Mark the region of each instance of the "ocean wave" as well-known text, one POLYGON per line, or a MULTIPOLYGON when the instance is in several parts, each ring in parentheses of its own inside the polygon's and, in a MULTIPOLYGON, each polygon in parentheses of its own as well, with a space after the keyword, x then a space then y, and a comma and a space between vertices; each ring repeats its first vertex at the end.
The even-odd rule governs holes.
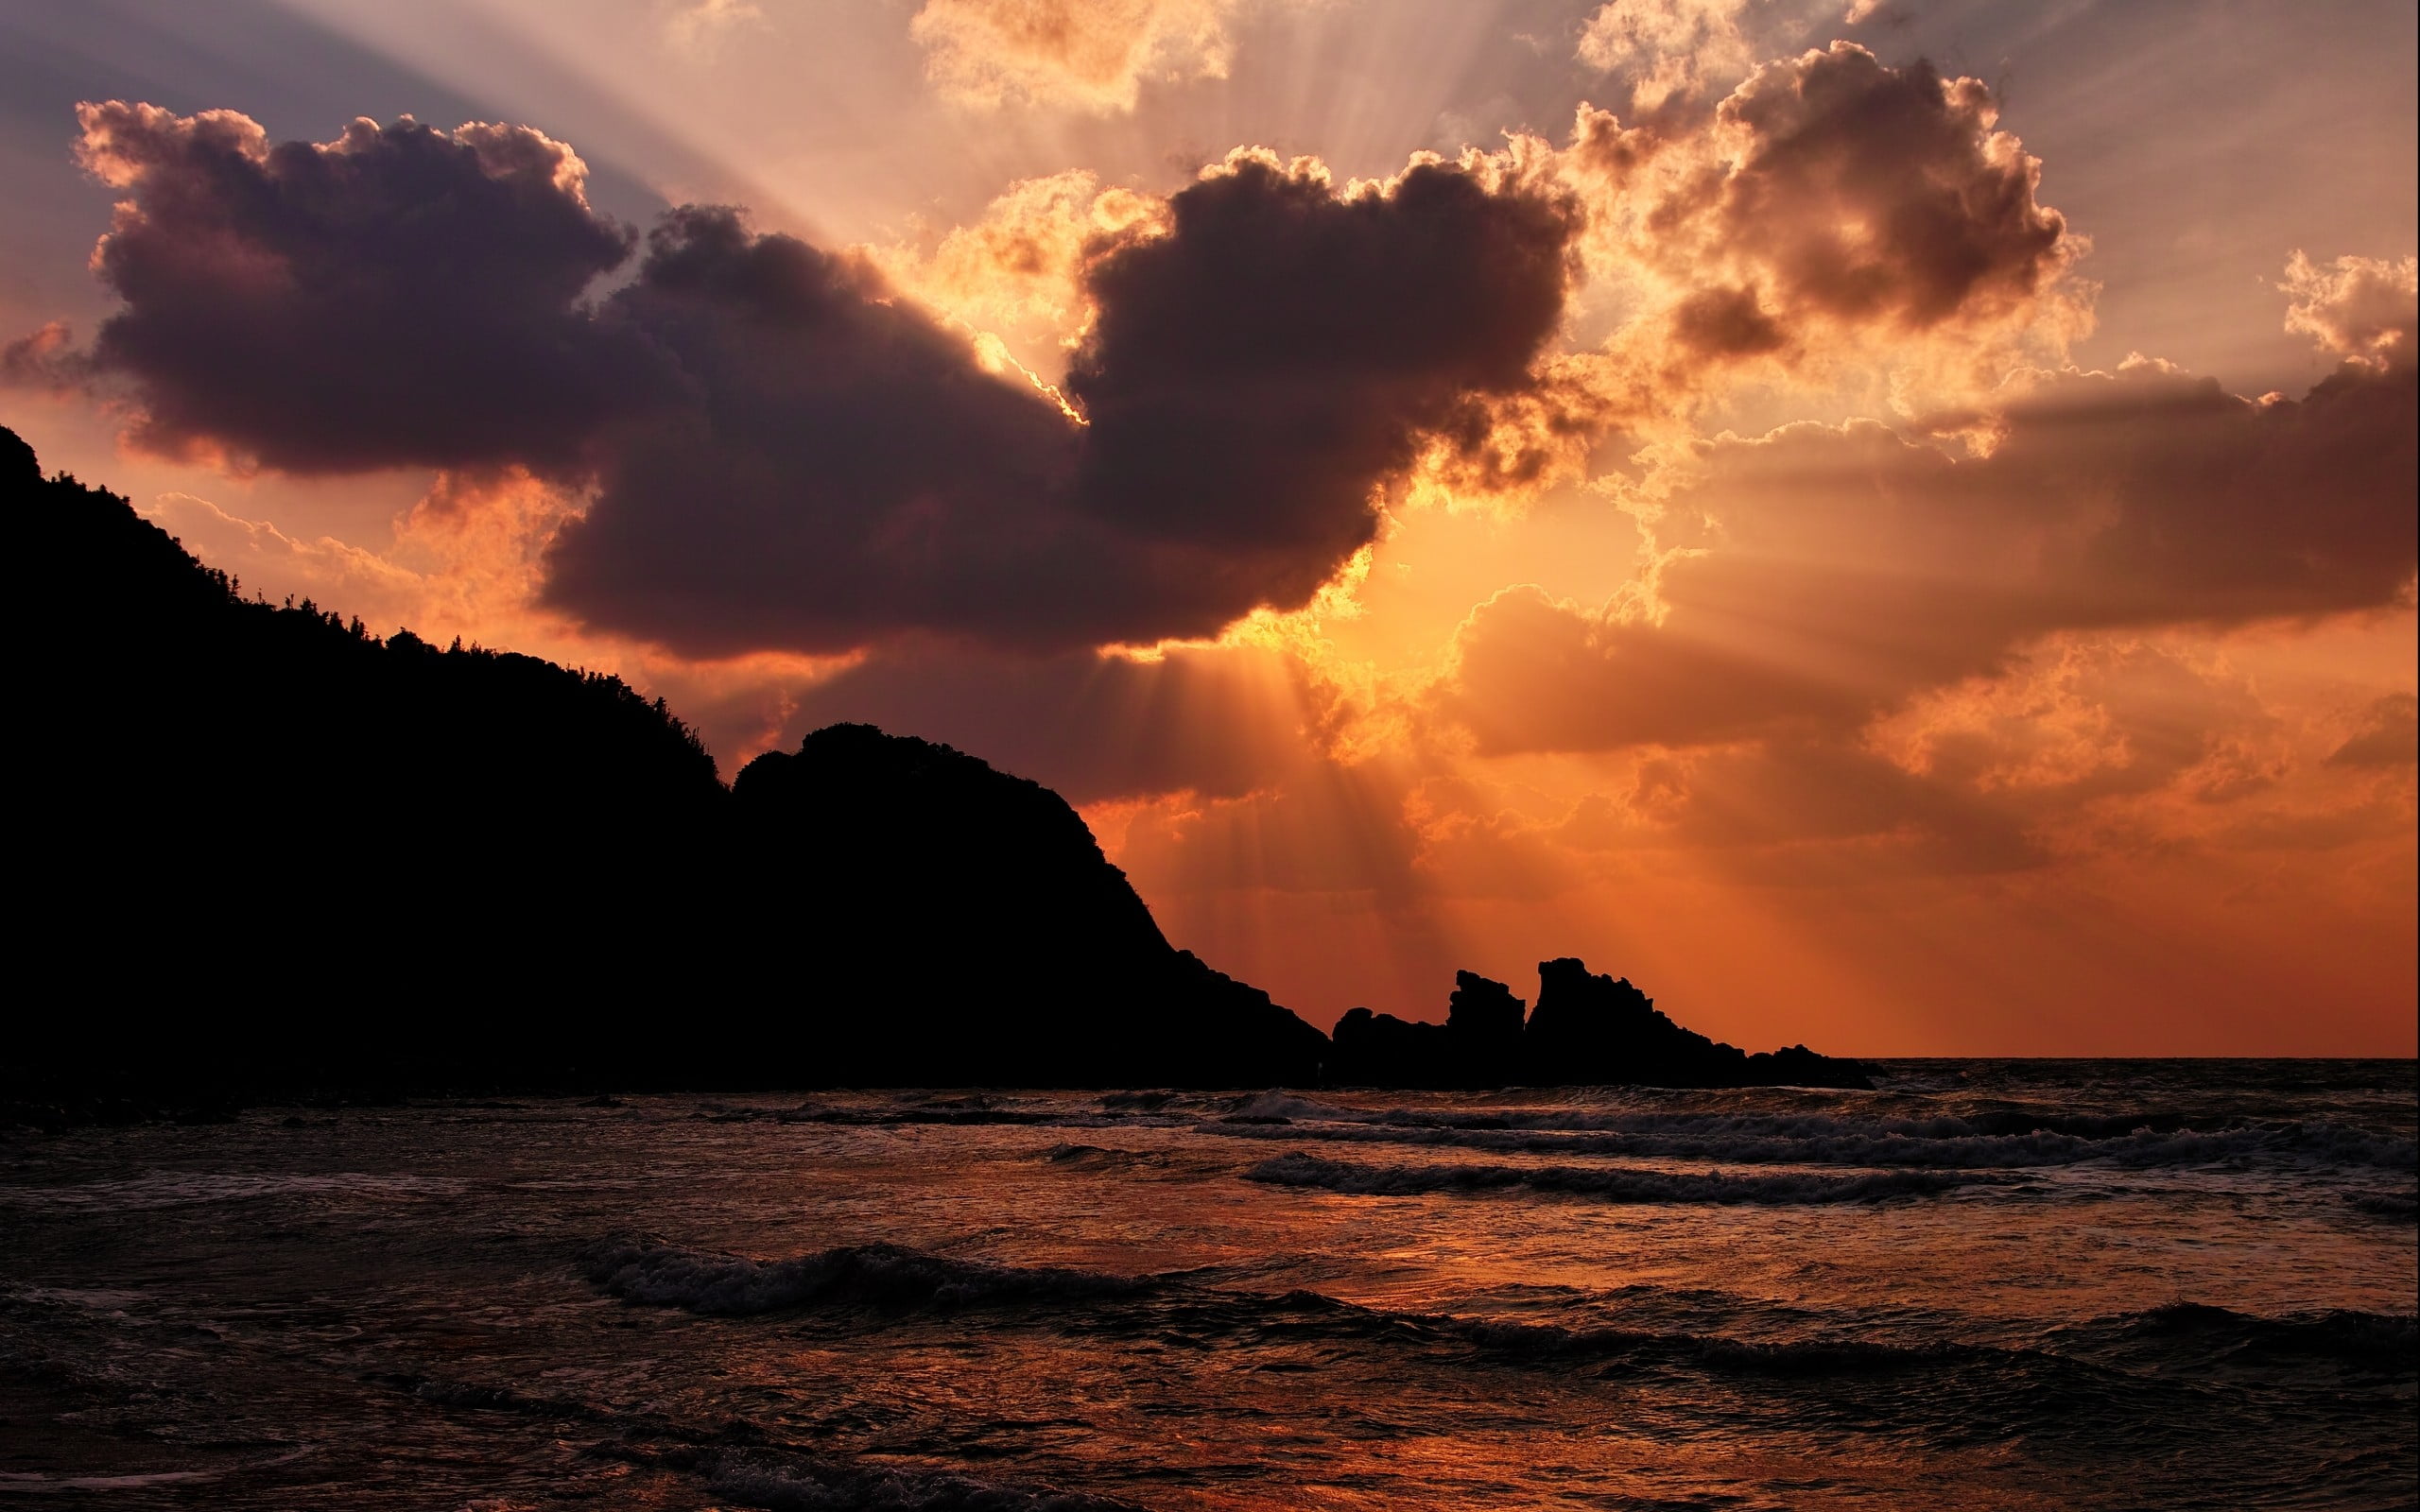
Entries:
POLYGON ((1304 1103, 1293 1110, 1274 1099, 1238 1110, 1322 1122, 1472 1130, 1590 1131, 1745 1139, 1901 1138, 1933 1140, 2058 1136, 2086 1143, 2140 1139, 2164 1135, 2257 1135, 2275 1147, 2330 1160, 2408 1169, 2420 1167, 2420 1144, 2407 1137, 2321 1120, 2261 1120, 2231 1115, 2203 1127, 2193 1114, 2172 1109, 2091 1113, 2019 1108, 1905 1115, 1824 1111, 1746 1111, 1697 1108, 1436 1108, 1398 1107, 1377 1109, 1304 1103))
POLYGON ((2408 1374, 2420 1363, 2420 1319, 2411 1314, 2343 1309, 2273 1316, 2248 1314, 2215 1305, 2181 1301, 2152 1310, 2097 1320, 2075 1332, 2118 1345, 2151 1343, 2172 1354, 2187 1351, 2202 1362, 2233 1358, 2297 1356, 2357 1366, 2398 1368, 2408 1374))
POLYGON ((502 1413, 541 1420, 619 1422, 618 1416, 579 1399, 530 1395, 514 1387, 430 1377, 412 1372, 372 1372, 361 1379, 402 1392, 420 1400, 452 1408, 502 1413))
POLYGON ((1225 1111, 1227 1118, 1257 1122, 1285 1120, 1344 1121, 1378 1117, 1362 1109, 1320 1102, 1290 1093, 1275 1091, 1263 1091, 1238 1100, 1225 1111))
POLYGON ((959 1470, 873 1464, 769 1445, 761 1428, 739 1418, 710 1425, 684 1423, 656 1411, 616 1411, 577 1399, 534 1396, 508 1386, 443 1380, 407 1373, 387 1373, 365 1378, 437 1406, 508 1414, 534 1420, 594 1425, 614 1430, 614 1437, 590 1449, 592 1454, 700 1474, 715 1495, 779 1512, 1138 1512, 1130 1503, 1088 1495, 987 1481, 959 1470))
POLYGON ((696 1116, 711 1120, 865 1127, 917 1125, 1044 1127, 1076 1129, 1176 1126, 1226 1138, 1428 1145, 1513 1153, 1690 1159, 1744 1164, 1815 1164, 1890 1169, 2027 1169, 2092 1163, 2145 1169, 2269 1161, 2339 1169, 2420 1170, 2420 1143, 2396 1134, 2333 1122, 2223 1118, 2198 1127, 2192 1115, 2174 1110, 2085 1111, 2013 1108, 1908 1115, 1837 1111, 1745 1111, 1699 1108, 1366 1108, 1270 1090, 1240 1096, 1199 1097, 1154 1091, 1105 1094, 1093 1108, 1034 1108, 982 1094, 868 1104, 810 1103, 780 1109, 705 1105, 696 1116))
POLYGON ((709 1455, 700 1465, 710 1489, 719 1496, 780 1512, 1138 1512, 1133 1503, 1081 1493, 991 1482, 958 1471, 849 1463, 793 1453, 729 1450, 709 1455))
POLYGON ((1042 1153, 1042 1158, 1052 1164, 1098 1170, 1112 1170, 1143 1167, 1166 1167, 1173 1162, 1173 1158, 1165 1152, 1110 1148, 1079 1143, 1062 1143, 1051 1146, 1042 1153))
POLYGON ((832 1125, 849 1126, 890 1126, 913 1125, 959 1126, 994 1125, 1027 1126, 1049 1125, 1064 1121, 1069 1115, 1055 1112, 997 1108, 981 1099, 968 1098, 933 1103, 864 1106, 838 1106, 809 1103, 786 1109, 709 1104, 701 1105, 692 1116, 703 1122, 832 1125))
POLYGON ((1193 1118, 1172 1114, 1161 1115, 1137 1106, 1134 1110, 1013 1108, 994 1106, 989 1099, 968 1098, 936 1102, 855 1105, 803 1104, 794 1108, 777 1108, 701 1104, 689 1116, 704 1123, 878 1128, 916 1126, 978 1127, 983 1126, 1090 1128, 1183 1126, 1194 1122, 1193 1118))
MULTIPOLYGON (((1942 1381, 2030 1383, 2065 1393, 2126 1392, 2129 1383, 2208 1383, 2223 1379, 2275 1379, 2287 1369, 2316 1384, 2367 1391, 2412 1377, 2416 1322, 2411 1314, 2342 1311, 2266 1316, 2190 1301, 2057 1328, 2030 1341, 1957 1339, 1933 1327, 1785 1310, 1739 1297, 1683 1322, 1638 1304, 1635 1287, 1591 1301, 1575 1296, 1572 1311, 1544 1318, 1383 1309, 1305 1290, 1273 1293, 1209 1284, 1200 1272, 1127 1277, 1057 1267, 1017 1267, 958 1260, 886 1244, 835 1248, 783 1262, 759 1262, 631 1238, 608 1238, 583 1251, 582 1268, 602 1290, 629 1300, 733 1318, 811 1305, 949 1309, 994 1304, 1023 1307, 1027 1321, 1088 1336, 1189 1339, 1218 1350, 1290 1349, 1313 1340, 1445 1368, 1483 1366, 1851 1381, 1940 1373, 1942 1381)), ((1685 1178, 1686 1195, 1612 1195, 1612 1200, 1791 1203, 1858 1201, 1909 1190, 1887 1177, 1811 1184, 1746 1177, 1711 1192, 1705 1178, 1685 1178)), ((448 1402, 548 1416, 581 1416, 563 1404, 485 1388, 448 1388, 448 1402)), ((1418 1190, 1491 1190, 1486 1184, 1418 1190)))
POLYGON ((1277 1297, 1232 1296, 1226 1305, 1251 1309, 1251 1325, 1236 1332, 1244 1342, 1296 1343, 1307 1333, 1391 1349, 1465 1346, 1471 1362, 1547 1368, 1572 1367, 1853 1382, 1915 1376, 1930 1378, 1927 1391, 1961 1381, 1971 1393, 2048 1392, 2040 1405, 2098 1400, 2118 1407, 2152 1386, 2203 1388, 2221 1379, 2276 1381, 2284 1366, 2299 1366, 2308 1383, 2360 1392, 2396 1391, 2415 1374, 2414 1319, 2410 1315, 2342 1311, 2268 1317, 2197 1303, 2180 1303, 2051 1332, 2031 1343, 1957 1339, 1927 1329, 1878 1332, 1874 1321, 1800 1317, 1780 1328, 1765 1305, 1740 1299, 1737 1316, 1715 1327, 1658 1328, 1614 1320, 1559 1321, 1384 1311, 1299 1291, 1277 1297))
POLYGON ((888 1244, 839 1246, 785 1260, 764 1261, 666 1245, 645 1237, 613 1236, 586 1246, 579 1255, 579 1270, 593 1284, 627 1301, 720 1315, 749 1315, 814 1304, 957 1308, 1002 1301, 1129 1297, 1151 1289, 1152 1280, 1059 1267, 1020 1267, 955 1259, 888 1244))
POLYGON ((290 1196, 411 1199, 459 1194, 466 1186, 460 1179, 400 1174, 345 1173, 258 1174, 254 1173, 158 1172, 130 1178, 50 1186, 0 1186, 0 1203, 27 1206, 127 1211, 290 1196))
POLYGON ((1375 1195, 1472 1193, 1518 1189, 1591 1197, 1616 1203, 1789 1206, 1859 1202, 1932 1194, 1993 1180, 1975 1174, 1893 1170, 1840 1178, 1796 1173, 1741 1177, 1719 1173, 1674 1173, 1564 1166, 1446 1165, 1392 1166, 1337 1161, 1296 1151, 1260 1162, 1243 1173, 1246 1179, 1277 1185, 1375 1195))
MULTIPOLYGON (((1312 1338, 1381 1349, 1469 1349, 1475 1361, 1525 1366, 1620 1364, 1635 1369, 1691 1368, 1730 1374, 1868 1376, 1917 1369, 1978 1350, 1956 1345, 1904 1344, 1835 1336, 1764 1340, 1697 1331, 1535 1321, 1375 1308, 1306 1290, 1270 1293, 1201 1285, 1184 1274, 1132 1279, 1064 1270, 1028 1270, 952 1261, 899 1246, 866 1246, 769 1264, 669 1246, 642 1246, 636 1264, 628 1260, 627 1240, 591 1246, 590 1277, 614 1296, 713 1315, 744 1316, 820 1302, 868 1301, 890 1305, 988 1301, 1016 1302, 1061 1313, 1063 1323, 1090 1334, 1128 1332, 1215 1338, 1232 1348, 1291 1347, 1312 1338), (870 1296, 863 1272, 838 1285, 820 1282, 837 1255, 854 1267, 876 1254, 870 1296)), ((447 1388, 442 1400, 555 1416, 564 1409, 500 1388, 447 1388)))
POLYGON ((1698 1159, 1750 1164, 1778 1163, 1951 1169, 2029 1168, 2102 1162, 2132 1169, 2217 1163, 2256 1155, 2283 1156, 2333 1165, 2395 1166, 2410 1155, 2409 1142, 2385 1141, 2331 1125, 2319 1132, 2304 1126, 2134 1134, 2097 1139, 2040 1130, 2020 1134, 1914 1135, 1839 1129, 1828 1120, 1815 1130, 1789 1134, 1731 1128, 1659 1129, 1627 1132, 1379 1123, 1236 1122, 1233 1118, 1196 1126, 1200 1132, 1228 1138, 1469 1148, 1510 1153, 1698 1159))
POLYGON ((2374 1217, 2410 1223, 2420 1217, 2420 1196, 2411 1192, 2348 1193, 2342 1199, 2354 1210, 2374 1217))
POLYGON ((1652 1332, 1609 1327, 1578 1327, 1475 1318, 1451 1318, 1439 1322, 1440 1331, 1474 1345, 1489 1354, 1531 1361, 1623 1359, 1634 1363, 1694 1366, 1721 1372, 1786 1376, 1862 1376, 1902 1373, 1987 1352, 1974 1348, 1945 1343, 1906 1344, 1836 1337, 1763 1341, 1715 1334, 1652 1332))

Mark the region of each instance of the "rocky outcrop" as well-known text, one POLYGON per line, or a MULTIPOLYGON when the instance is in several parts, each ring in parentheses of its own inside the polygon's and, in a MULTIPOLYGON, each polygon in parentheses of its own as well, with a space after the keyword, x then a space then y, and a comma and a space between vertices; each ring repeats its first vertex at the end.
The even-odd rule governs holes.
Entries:
POLYGON ((1466 971, 1458 971, 1446 1023, 1445 1047, 1453 1062, 1453 1075, 1460 1084, 1488 1086, 1535 1079, 1524 1076, 1524 1018, 1528 1005, 1501 984, 1466 971))
POLYGON ((1335 1084, 1414 1088, 1432 1088, 1458 1085, 1451 1077, 1452 1058, 1448 1051, 1445 1025, 1400 1019, 1392 1014, 1374 1014, 1366 1005, 1351 1008, 1335 1025, 1324 1079, 1335 1084))
POLYGON ((1540 963, 1539 1023, 1531 1040, 1531 1065, 1540 1070, 1551 1066, 1560 1080, 1672 1086, 1717 1086, 1737 1084, 1746 1074, 1746 1056, 1742 1051, 1680 1026, 1654 1007, 1652 1000, 1628 981, 1592 972, 1577 958, 1560 958, 1540 963))
POLYGON ((1859 1066, 1797 1048, 1752 1057, 1737 1048, 1678 1025, 1628 980, 1590 972, 1582 961, 1568 957, 1540 962, 1540 996, 1525 1036, 1530 1079, 1560 1084, 1610 1083, 1682 1087, 1708 1087, 1781 1084, 1858 1088, 1870 1085, 1859 1066))
POLYGON ((1445 1025, 1412 1022, 1356 1007, 1336 1027, 1329 1080, 1345 1085, 1482 1088, 1501 1086, 1625 1085, 1698 1088, 1763 1085, 1863 1088, 1871 1084, 1857 1061, 1823 1056, 1801 1045, 1753 1056, 1675 1023, 1630 981, 1591 972, 1575 957, 1541 962, 1537 1008, 1523 1020, 1524 1004, 1504 985, 1465 971, 1458 973, 1445 1025))

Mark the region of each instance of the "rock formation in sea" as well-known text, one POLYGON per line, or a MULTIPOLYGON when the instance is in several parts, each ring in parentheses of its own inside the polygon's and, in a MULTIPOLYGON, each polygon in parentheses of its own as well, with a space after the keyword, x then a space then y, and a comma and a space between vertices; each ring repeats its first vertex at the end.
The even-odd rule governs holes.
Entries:
POLYGON ((1523 1017, 1524 1005, 1505 985, 1466 971, 1459 971, 1445 1025, 1411 1022, 1357 1006, 1337 1024, 1327 1078, 1334 1084, 1472 1089, 1503 1086, 1634 1085, 1689 1088, 1784 1085, 1858 1089, 1871 1086, 1863 1067, 1854 1060, 1819 1055, 1800 1045, 1753 1056, 1675 1023, 1630 981, 1590 972, 1578 958, 1560 958, 1540 963, 1540 990, 1535 1010, 1523 1017))
POLYGON ((1676 1024, 1630 981, 1590 972, 1582 961, 1567 957, 1541 962, 1539 1003, 1525 1030, 1524 1052, 1531 1079, 1566 1083, 1604 1083, 1694 1087, 1783 1084, 1860 1089, 1870 1083, 1856 1061, 1821 1056, 1801 1045, 1754 1056, 1676 1024))
POLYGON ((1455 1075, 1469 1084, 1502 1085, 1537 1078, 1524 1062, 1526 1004, 1502 984, 1465 971, 1458 971, 1446 1024, 1445 1046, 1455 1064, 1455 1075))
POLYGON ((1387 1087, 1424 1088, 1457 1085, 1450 1077, 1451 1057, 1447 1048, 1445 1026, 1373 1011, 1364 1005, 1351 1008, 1334 1026, 1331 1054, 1325 1064, 1325 1079, 1333 1084, 1387 1087))

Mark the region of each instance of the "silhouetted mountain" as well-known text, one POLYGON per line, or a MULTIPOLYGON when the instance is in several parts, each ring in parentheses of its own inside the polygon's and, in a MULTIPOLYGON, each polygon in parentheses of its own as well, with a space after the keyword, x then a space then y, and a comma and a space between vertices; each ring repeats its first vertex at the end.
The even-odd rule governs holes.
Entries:
POLYGON ((1443 1026, 1354 1010, 1330 1040, 1259 991, 1169 946, 1140 899, 1059 795, 943 746, 842 724, 752 762, 728 789, 689 728, 614 678, 502 652, 378 635, 313 605, 251 601, 112 493, 41 474, 31 449, 0 428, 0 493, 34 567, 10 600, 35 720, 18 745, 22 806, 15 880, 26 981, 0 1085, 17 1097, 125 1094, 149 1103, 480 1088, 1377 1083, 1431 1086, 1630 1080, 1695 1085, 1777 1080, 1856 1086, 1853 1065, 1795 1050, 1751 1057, 1674 1026, 1632 988, 1551 961, 1536 1016, 1502 985, 1461 972, 1443 1026))
POLYGON ((1621 1085, 1692 1087, 1778 1085, 1863 1089, 1871 1083, 1856 1060, 1822 1056, 1800 1045, 1753 1056, 1676 1024, 1627 980, 1591 973, 1580 959, 1561 958, 1540 963, 1541 990, 1535 1011, 1523 1020, 1524 1004, 1504 985, 1467 971, 1458 972, 1446 1025, 1415 1023, 1357 1006, 1337 1024, 1328 1079, 1339 1084, 1443 1088, 1480 1088, 1518 1083, 1535 1086, 1621 1085))

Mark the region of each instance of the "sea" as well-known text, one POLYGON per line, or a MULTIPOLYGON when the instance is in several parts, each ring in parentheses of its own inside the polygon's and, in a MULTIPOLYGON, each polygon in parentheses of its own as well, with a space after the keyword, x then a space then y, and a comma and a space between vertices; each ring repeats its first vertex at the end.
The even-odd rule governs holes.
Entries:
POLYGON ((226 1122, 11 1132, 0 1145, 0 1505, 140 1508, 729 1508, 1096 1512, 1111 1509, 2402 1508, 2420 1499, 2420 1392, 2415 1392, 2415 1072, 2412 1060, 1876 1061, 1877 1091, 893 1091, 495 1099, 251 1108, 226 1122))

